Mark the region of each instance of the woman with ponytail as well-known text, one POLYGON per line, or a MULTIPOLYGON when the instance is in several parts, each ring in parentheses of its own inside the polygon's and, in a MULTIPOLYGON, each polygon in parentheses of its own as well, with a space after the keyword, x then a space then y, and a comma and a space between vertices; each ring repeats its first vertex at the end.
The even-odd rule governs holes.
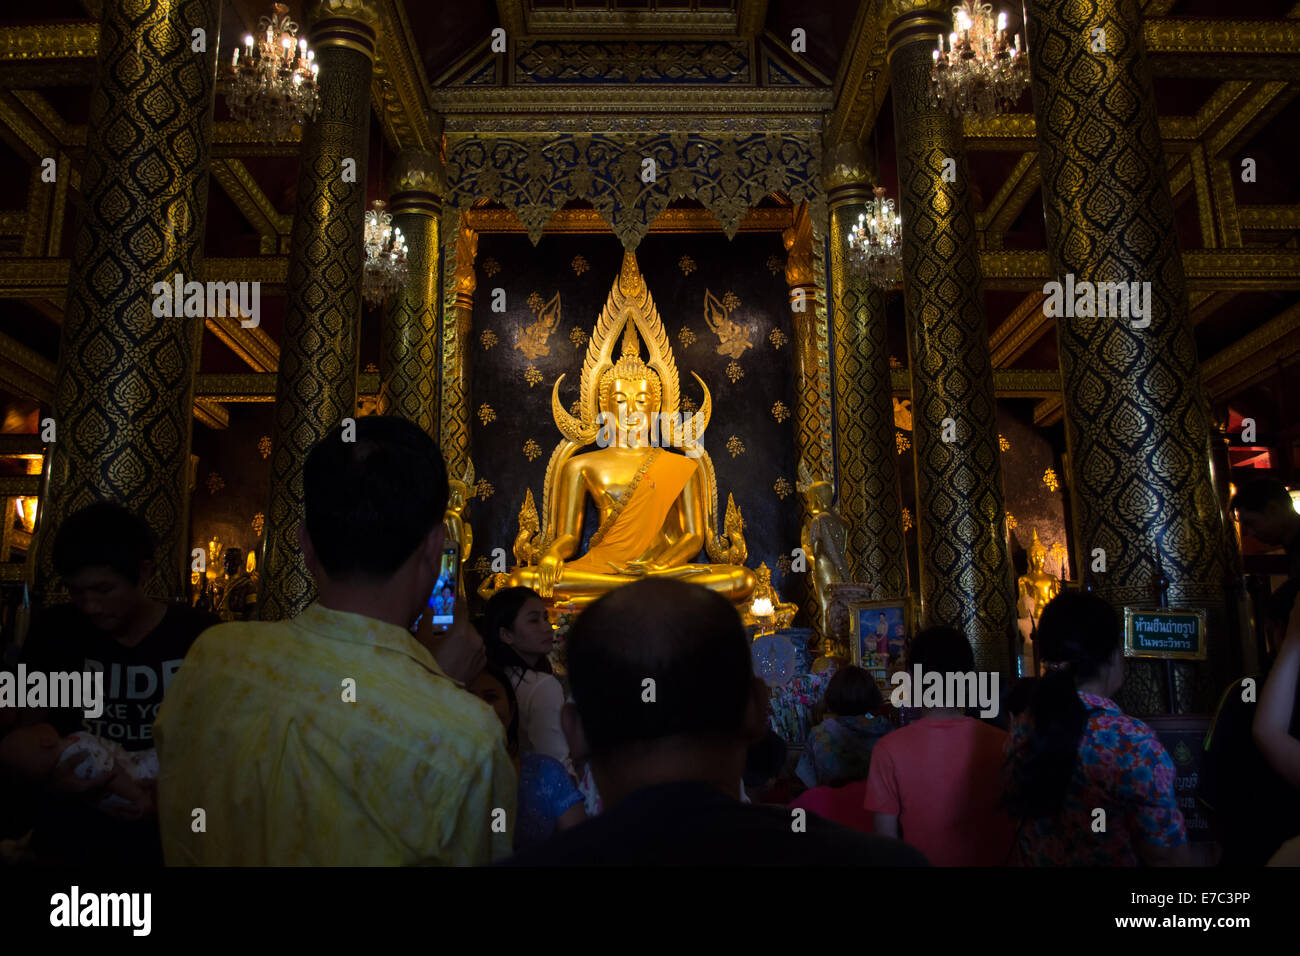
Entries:
POLYGON ((510 688, 517 697, 519 709, 519 746, 522 751, 543 753, 561 762, 569 772, 573 773, 568 744, 561 726, 561 713, 564 703, 563 689, 552 673, 547 656, 554 646, 554 632, 541 597, 530 588, 512 587, 496 592, 487 603, 484 613, 482 630, 488 661, 502 670, 510 682, 510 688))
POLYGON ((1005 805, 1018 823, 1018 862, 1024 865, 1136 866, 1141 865, 1185 865, 1191 863, 1183 819, 1174 795, 1175 767, 1153 731, 1143 722, 1124 714, 1111 698, 1124 680, 1119 619, 1110 604, 1092 593, 1069 591, 1061 594, 1044 609, 1038 625, 1038 647, 1045 675, 1029 685, 1025 707, 1014 718, 1008 752, 1005 805))

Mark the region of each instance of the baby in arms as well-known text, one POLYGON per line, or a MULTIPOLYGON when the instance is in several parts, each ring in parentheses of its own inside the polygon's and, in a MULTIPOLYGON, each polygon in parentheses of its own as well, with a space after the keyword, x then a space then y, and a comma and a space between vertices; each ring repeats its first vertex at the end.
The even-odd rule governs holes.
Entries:
POLYGON ((133 818, 153 812, 153 789, 159 771, 156 749, 131 752, 124 750, 119 744, 85 732, 75 732, 61 739, 52 726, 31 727, 28 733, 11 733, 4 738, 2 763, 32 778, 41 779, 48 777, 59 765, 70 764, 71 775, 81 780, 90 780, 107 775, 97 807, 115 816, 133 818))

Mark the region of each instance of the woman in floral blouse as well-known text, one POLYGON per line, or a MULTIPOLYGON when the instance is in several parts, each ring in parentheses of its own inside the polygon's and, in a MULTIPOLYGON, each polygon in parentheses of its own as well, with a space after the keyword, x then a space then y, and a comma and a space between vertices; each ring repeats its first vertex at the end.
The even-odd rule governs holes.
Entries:
POLYGON ((1008 745, 1006 807, 1018 821, 1017 860, 1022 865, 1053 866, 1078 865, 1091 866, 1186 865, 1191 862, 1183 819, 1174 795, 1175 767, 1154 733, 1144 722, 1125 715, 1111 698, 1124 679, 1119 623, 1113 608, 1098 596, 1084 592, 1065 592, 1045 607, 1039 622, 1038 644, 1045 674, 1027 689, 1027 707, 1015 712, 1008 745))

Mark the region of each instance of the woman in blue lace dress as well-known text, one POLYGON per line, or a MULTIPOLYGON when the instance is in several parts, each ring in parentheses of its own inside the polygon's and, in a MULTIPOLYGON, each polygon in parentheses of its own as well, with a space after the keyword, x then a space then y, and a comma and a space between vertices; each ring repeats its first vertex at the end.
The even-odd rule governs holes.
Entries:
POLYGON ((492 706, 506 728, 508 750, 515 764, 519 777, 517 817, 515 827, 514 846, 517 851, 545 841, 555 833, 577 825, 587 818, 583 797, 561 762, 552 757, 536 752, 520 752, 518 744, 519 711, 513 688, 503 672, 494 665, 488 665, 467 688, 492 706))

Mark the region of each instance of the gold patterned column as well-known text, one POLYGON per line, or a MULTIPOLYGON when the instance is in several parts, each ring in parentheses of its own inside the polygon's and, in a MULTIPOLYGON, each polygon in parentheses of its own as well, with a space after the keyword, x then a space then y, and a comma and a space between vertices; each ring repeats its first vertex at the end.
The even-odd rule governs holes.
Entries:
MULTIPOLYGON (((1057 318, 1065 413, 1079 502, 1076 525, 1089 578, 1098 592, 1119 607, 1150 602, 1153 554, 1160 552, 1171 605, 1205 607, 1209 612, 1211 655, 1219 653, 1224 608, 1222 526, 1208 465, 1209 426, 1188 312, 1187 291, 1143 38, 1139 0, 1103 0, 1085 5, 1028 0, 1029 49, 1047 235, 1056 281, 1150 282, 1150 325, 1136 329, 1127 318, 1082 316, 1057 318), (1090 573, 1096 548, 1105 550, 1106 572, 1090 573), (1106 52, 1093 52, 1101 30, 1106 52)), ((1164 667, 1158 662, 1130 661, 1121 701, 1130 712, 1151 713, 1169 709, 1164 667)), ((1177 710, 1210 706, 1210 696, 1193 693, 1197 665, 1180 664, 1175 667, 1177 710)))
POLYGON ((271 466, 271 497, 265 531, 266 551, 261 579, 260 615, 265 621, 291 617, 306 608, 316 591, 296 540, 303 502, 302 467, 309 449, 345 418, 355 416, 363 246, 362 242, 369 135, 370 87, 378 19, 371 7, 357 0, 322 0, 309 39, 319 64, 320 112, 305 128, 299 162, 296 212, 292 230, 287 282, 288 300, 277 380, 276 418, 271 466))
POLYGON ((435 153, 404 149, 397 158, 393 173, 389 206, 395 226, 401 230, 408 247, 409 276, 402 289, 385 311, 381 340, 379 413, 399 416, 415 422, 432 437, 437 438, 438 400, 437 388, 440 246, 439 242, 440 192, 440 163, 435 153))
POLYGON ((826 175, 830 214, 830 299, 833 317, 835 418, 839 509, 849 526, 848 559, 854 581, 875 585, 878 598, 905 596, 907 587, 907 562, 902 527, 884 293, 847 271, 847 235, 871 196, 865 161, 855 143, 844 143, 827 152, 826 175))
POLYGON ((465 217, 457 215, 453 241, 446 257, 444 278, 448 286, 444 299, 444 316, 442 336, 441 427, 441 447, 450 475, 464 475, 471 454, 469 412, 468 406, 473 298, 476 288, 475 260, 479 235, 469 227, 465 217))
MULTIPOLYGON (((56 373, 54 407, 57 440, 52 443, 49 493, 42 506, 36 591, 44 598, 53 598, 51 555, 53 533, 68 514, 103 497, 118 500, 147 520, 160 542, 153 590, 170 598, 188 594, 188 488, 193 392, 203 317, 155 316, 153 286, 182 274, 186 282, 201 280, 220 4, 215 0, 138 0, 105 5, 88 129, 79 218, 56 373), (206 30, 207 53, 193 52, 190 40, 194 29, 206 30)), ((59 167, 60 180, 71 174, 66 162, 59 167)))
POLYGON ((958 626, 972 643, 978 668, 1007 672, 1015 617, 1014 588, 1006 533, 993 384, 969 175, 958 126, 947 112, 933 105, 929 81, 936 35, 950 31, 950 12, 918 1, 892 3, 895 14, 888 31, 888 58, 894 107, 901 203, 905 305, 910 349, 921 589, 925 623, 958 626))

